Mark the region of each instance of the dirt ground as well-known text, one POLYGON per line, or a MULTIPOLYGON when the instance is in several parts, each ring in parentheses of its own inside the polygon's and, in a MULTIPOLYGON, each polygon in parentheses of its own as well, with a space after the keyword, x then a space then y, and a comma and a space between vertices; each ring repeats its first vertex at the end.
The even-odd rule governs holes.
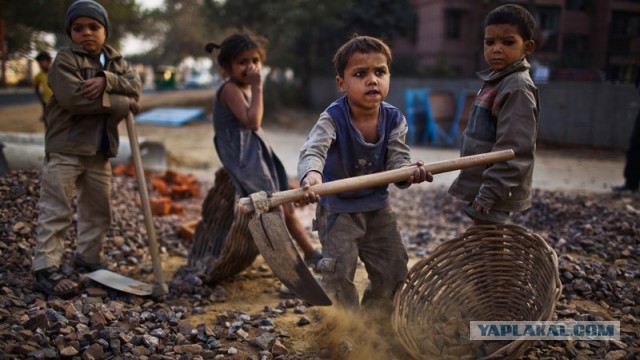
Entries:
MULTIPOLYGON (((204 180, 212 181, 215 170, 221 166, 213 145, 213 129, 210 117, 214 93, 213 89, 163 92, 144 92, 141 98, 141 112, 157 107, 176 106, 194 106, 206 109, 208 114, 204 121, 195 120, 178 127, 137 124, 137 131, 140 138, 163 143, 166 149, 167 165, 172 168, 191 172, 204 180)), ((624 166, 624 152, 620 150, 609 150, 574 147, 558 147, 545 144, 538 144, 533 182, 533 187, 548 190, 610 192, 612 187, 623 183, 622 172, 624 166)), ((298 151, 309 131, 317 119, 317 112, 288 109, 277 111, 266 110, 263 127, 272 146, 285 165, 290 176, 295 176, 298 151)), ((30 105, 8 106, 0 106, 0 132, 43 133, 44 127, 38 119, 40 109, 36 103, 30 105)), ((426 163, 450 159, 459 156, 457 149, 432 147, 412 146, 412 157, 422 160, 426 163)), ((455 178, 457 171, 436 176, 434 184, 445 186, 455 178)), ((120 128, 121 137, 127 137, 126 127, 123 121, 120 128)))
MULTIPOLYGON (((375 359, 371 351, 378 351, 380 347, 389 348, 388 340, 365 326, 361 319, 345 313, 338 313, 335 309, 311 307, 307 309, 288 309, 277 318, 278 330, 290 334, 286 346, 290 354, 303 354, 323 348, 338 349, 342 336, 353 332, 355 326, 363 336, 353 346, 358 350, 349 359, 375 359), (308 318, 312 324, 304 326, 298 324, 303 316, 308 318)), ((196 174, 198 178, 211 184, 213 180, 213 174, 220 164, 213 146, 213 130, 210 121, 192 121, 182 126, 171 127, 141 124, 136 125, 139 138, 162 141, 167 149, 167 167, 181 172, 196 174)), ((190 315, 189 319, 194 327, 200 324, 212 324, 220 314, 231 311, 255 314, 260 313, 266 305, 274 309, 291 297, 285 292, 280 292, 287 289, 274 276, 260 254, 252 266, 237 276, 220 284, 229 294, 225 301, 204 306, 202 313, 190 315)), ((38 119, 40 108, 37 104, 0 107, 0 132, 33 133, 44 133, 44 126, 38 119)), ((194 90, 177 93, 144 93, 141 102, 141 112, 159 106, 195 106, 204 107, 210 115, 213 91, 194 90)), ((314 114, 299 112, 281 112, 276 119, 265 119, 272 125, 302 134, 307 132, 314 120, 314 114)), ((162 268, 165 282, 171 279, 178 268, 186 263, 186 257, 162 255, 162 268)), ((315 210, 314 205, 298 209, 298 215, 305 226, 314 246, 320 248, 316 234, 310 229, 315 210)), ((367 282, 364 267, 360 264, 356 277, 356 283, 361 293, 367 282)), ((235 342, 234 346, 239 349, 239 354, 256 352, 247 342, 241 343, 235 342)), ((184 221, 199 220, 199 214, 186 214, 184 221)), ((127 135, 126 126, 123 121, 120 128, 121 137, 127 135)), ((149 274, 140 279, 153 284, 153 275, 149 274)), ((412 258, 410 265, 418 259, 412 258)))
MULTIPOLYGON (((338 312, 331 308, 312 308, 295 312, 293 308, 285 312, 277 319, 279 329, 289 334, 290 338, 286 345, 292 355, 322 348, 338 349, 344 335, 356 331, 362 334, 350 359, 364 359, 379 358, 379 352, 398 345, 388 343, 389 337, 367 328, 366 322, 338 312), (311 321, 311 326, 302 326, 298 323, 304 315, 311 321)), ((220 164, 212 144, 213 130, 210 121, 194 121, 179 127, 168 127, 138 124, 137 129, 139 137, 161 140, 169 151, 168 166, 176 170, 195 174, 204 181, 211 182, 214 171, 220 164)), ((271 273, 263 259, 259 256, 252 266, 241 274, 221 284, 229 293, 226 301, 206 306, 201 314, 192 314, 189 318, 194 326, 204 323, 211 324, 222 313, 233 310, 252 314, 259 313, 266 306, 274 307, 287 300, 281 294, 282 285, 271 273)), ((0 131, 11 132, 42 133, 44 129, 43 124, 38 120, 39 104, 0 107, 0 131)), ((159 106, 201 106, 206 108, 210 114, 213 90, 194 90, 177 93, 144 93, 141 102, 142 111, 159 106)), ((315 119, 316 114, 290 111, 265 120, 265 126, 276 126, 289 132, 305 135, 315 119)), ((163 257, 164 280, 170 279, 178 268, 186 263, 185 257, 163 257)), ((315 246, 320 247, 316 234, 309 231, 314 214, 314 206, 309 206, 298 210, 301 221, 305 224, 315 246)), ((619 153, 600 155, 603 164, 609 164, 605 172, 610 173, 623 162, 623 156, 619 153)), ((615 207, 631 206, 640 209, 638 198, 630 200, 611 199, 611 205, 615 207)), ((599 187, 614 185, 619 176, 609 174, 611 180, 592 177, 584 181, 597 182, 599 187)), ((367 279, 363 266, 359 266, 355 283, 361 291, 366 285, 367 279)), ((245 341, 238 350, 255 351, 245 341)), ((421 258, 411 252, 410 266, 421 258)), ((123 123, 120 134, 126 136, 126 128, 123 123)), ((451 152, 444 152, 443 157, 451 156, 451 152)), ((146 281, 153 281, 150 274, 146 281)), ((558 168, 563 166, 556 162, 558 168)))

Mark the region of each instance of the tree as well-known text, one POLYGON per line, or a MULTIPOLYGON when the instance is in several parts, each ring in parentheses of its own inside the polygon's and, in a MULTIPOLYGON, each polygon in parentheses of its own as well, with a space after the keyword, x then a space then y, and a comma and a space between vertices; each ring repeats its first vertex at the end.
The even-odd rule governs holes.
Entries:
MULTIPOLYGON (((5 21, 7 29, 12 29, 7 32, 7 39, 11 45, 8 53, 17 56, 23 56, 25 51, 29 51, 34 34, 41 33, 53 33, 56 37, 56 42, 60 44, 69 42, 68 37, 64 32, 65 12, 74 0, 60 0, 56 1, 42 0, 23 0, 19 1, 7 0, 0 0, 0 11, 5 21)), ((109 43, 116 47, 120 47, 120 42, 126 34, 139 34, 144 28, 145 24, 144 17, 145 13, 141 9, 139 4, 134 0, 110 0, 101 2, 108 13, 111 26, 109 36, 109 43)))
POLYGON ((199 57, 208 56, 204 49, 206 43, 217 40, 221 31, 215 18, 218 11, 219 4, 212 0, 165 0, 162 8, 152 11, 149 15, 150 24, 144 36, 157 42, 158 46, 145 55, 139 57, 154 65, 178 64, 187 57, 199 57))
MULTIPOLYGON (((4 61, 30 56, 31 52, 35 50, 47 49, 69 43, 70 41, 64 31, 65 14, 68 7, 75 0, 0 0, 0 24, 4 24, 4 33, 0 42, 6 43, 6 50, 1 48, 3 64, 3 85, 4 83, 4 61), (42 36, 46 33, 55 34, 55 44, 48 44, 42 36)), ((136 34, 141 32, 144 28, 145 23, 144 14, 135 0, 106 0, 100 2, 108 12, 111 26, 108 43, 119 49, 121 40, 128 33, 136 34)))
POLYGON ((408 34, 415 27, 415 13, 408 0, 328 0, 324 1, 306 0, 274 0, 270 1, 252 0, 225 1, 215 16, 225 28, 247 29, 267 37, 270 41, 268 56, 270 65, 277 67, 294 69, 299 80, 301 89, 307 89, 312 76, 320 74, 332 74, 331 57, 340 44, 347 40, 352 33, 377 36, 389 41, 400 35, 408 34))

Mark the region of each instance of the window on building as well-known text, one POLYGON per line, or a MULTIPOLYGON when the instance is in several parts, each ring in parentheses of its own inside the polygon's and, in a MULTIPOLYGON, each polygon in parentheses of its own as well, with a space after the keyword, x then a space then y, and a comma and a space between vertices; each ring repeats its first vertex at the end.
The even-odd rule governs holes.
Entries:
POLYGON ((619 12, 615 11, 612 15, 610 34, 616 36, 624 36, 631 37, 640 36, 640 15, 638 14, 626 12, 619 12))
POLYGON ((538 25, 541 30, 554 31, 558 31, 560 21, 560 17, 561 9, 558 7, 537 7, 537 21, 538 25))
POLYGON ((588 36, 584 35, 570 34, 565 34, 563 41, 563 53, 570 55, 574 55, 583 56, 589 54, 589 40, 588 36))
POLYGON ((609 52, 614 55, 626 56, 630 56, 631 39, 640 36, 640 15, 634 13, 622 12, 613 12, 610 26, 609 37, 609 52))
POLYGON ((463 14, 463 11, 458 9, 446 9, 445 12, 445 34, 446 38, 451 40, 460 39, 461 35, 461 30, 463 14))
POLYGON ((559 28, 561 9, 558 7, 551 7, 541 6, 536 8, 537 23, 542 36, 541 46, 536 51, 546 51, 555 52, 558 48, 558 38, 559 28))
POLYGON ((565 7, 567 10, 572 11, 586 11, 592 0, 566 0, 565 7))

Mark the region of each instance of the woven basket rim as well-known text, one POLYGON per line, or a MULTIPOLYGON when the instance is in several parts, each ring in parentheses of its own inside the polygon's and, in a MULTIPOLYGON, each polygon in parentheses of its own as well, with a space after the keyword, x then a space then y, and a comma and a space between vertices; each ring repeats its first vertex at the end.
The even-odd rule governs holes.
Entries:
MULTIPOLYGON (((530 316, 535 318, 519 320, 540 321, 551 320, 562 291, 558 267, 557 253, 541 236, 526 228, 514 224, 492 225, 472 226, 459 236, 438 245, 430 255, 414 264, 409 271, 406 280, 395 294, 392 326, 405 348, 416 358, 424 358, 424 353, 419 344, 420 329, 437 323, 451 314, 461 311, 466 315, 457 321, 474 320, 466 316, 493 306, 489 311, 493 314, 499 306, 485 300, 492 295, 501 296, 491 289, 509 287, 525 292, 500 303, 510 306, 500 316, 516 313, 520 316, 530 316)), ((533 344, 533 340, 519 340, 510 342, 491 354, 511 357, 522 353, 533 344)), ((475 319, 487 321, 492 319, 475 319)))

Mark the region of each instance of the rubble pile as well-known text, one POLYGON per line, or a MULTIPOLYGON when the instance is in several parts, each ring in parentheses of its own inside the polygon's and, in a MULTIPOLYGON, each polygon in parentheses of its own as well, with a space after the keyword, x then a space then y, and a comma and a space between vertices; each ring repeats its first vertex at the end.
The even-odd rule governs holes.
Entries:
MULTIPOLYGON (((185 295, 173 293, 163 298, 144 298, 112 290, 82 278, 70 264, 76 235, 73 225, 67 235, 68 247, 62 270, 84 287, 79 295, 69 299, 48 298, 41 293, 32 291, 31 254, 34 243, 38 211, 36 206, 39 195, 39 173, 20 171, 0 177, 0 341, 0 357, 10 359, 208 359, 219 358, 242 359, 310 359, 329 358, 327 349, 306 353, 295 350, 296 334, 283 331, 278 318, 287 312, 300 315, 298 326, 318 326, 322 320, 308 314, 306 304, 296 299, 283 300, 276 304, 265 304, 262 310, 251 314, 233 310, 233 304, 209 322, 194 325, 189 319, 205 312, 208 304, 224 300, 228 293, 222 286, 211 287, 201 286, 202 292, 185 295)), ((593 320, 615 320, 621 323, 621 341, 539 341, 525 354, 524 359, 636 359, 640 349, 638 318, 640 314, 640 215, 634 206, 612 206, 602 199, 609 195, 581 195, 536 191, 533 208, 512 218, 514 223, 527 227, 543 236, 558 253, 563 292, 556 314, 558 319, 593 320)), ((447 195, 444 188, 416 186, 406 190, 392 190, 391 200, 412 257, 425 257, 439 244, 458 235, 472 223, 460 213, 462 205, 447 195)), ((128 277, 151 276, 143 216, 139 208, 138 190, 134 177, 115 176, 112 188, 113 222, 105 246, 105 253, 110 269, 128 277)), ((172 200, 183 206, 183 213, 154 217, 161 254, 187 258, 189 245, 179 236, 180 228, 186 221, 199 218, 203 197, 210 184, 200 184, 202 191, 193 197, 172 200)), ((244 278, 272 276, 268 269, 237 275, 244 278)))
MULTIPOLYGON (((162 173, 154 173, 149 171, 145 171, 145 177, 149 183, 151 188, 154 192, 155 196, 150 198, 151 211, 155 215, 162 216, 170 214, 182 215, 184 211, 183 206, 178 203, 178 201, 199 196, 201 192, 200 185, 197 178, 191 174, 182 174, 172 170, 168 170, 162 173)), ((132 161, 128 165, 120 164, 113 167, 112 172, 115 177, 125 176, 136 177, 136 170, 132 161)))
MULTIPOLYGON (((512 223, 524 226, 541 235, 558 254, 558 266, 563 289, 554 320, 599 321, 620 321, 621 331, 620 341, 575 341, 537 342, 524 359, 638 359, 640 352, 640 338, 637 333, 640 328, 640 208, 640 199, 612 199, 612 194, 590 194, 568 193, 535 190, 533 196, 533 206, 529 210, 512 216, 512 223)), ((438 245, 462 232, 473 223, 460 211, 463 204, 446 195, 444 189, 424 191, 414 187, 404 191, 393 191, 392 196, 399 223, 413 256, 426 257, 438 245)))

